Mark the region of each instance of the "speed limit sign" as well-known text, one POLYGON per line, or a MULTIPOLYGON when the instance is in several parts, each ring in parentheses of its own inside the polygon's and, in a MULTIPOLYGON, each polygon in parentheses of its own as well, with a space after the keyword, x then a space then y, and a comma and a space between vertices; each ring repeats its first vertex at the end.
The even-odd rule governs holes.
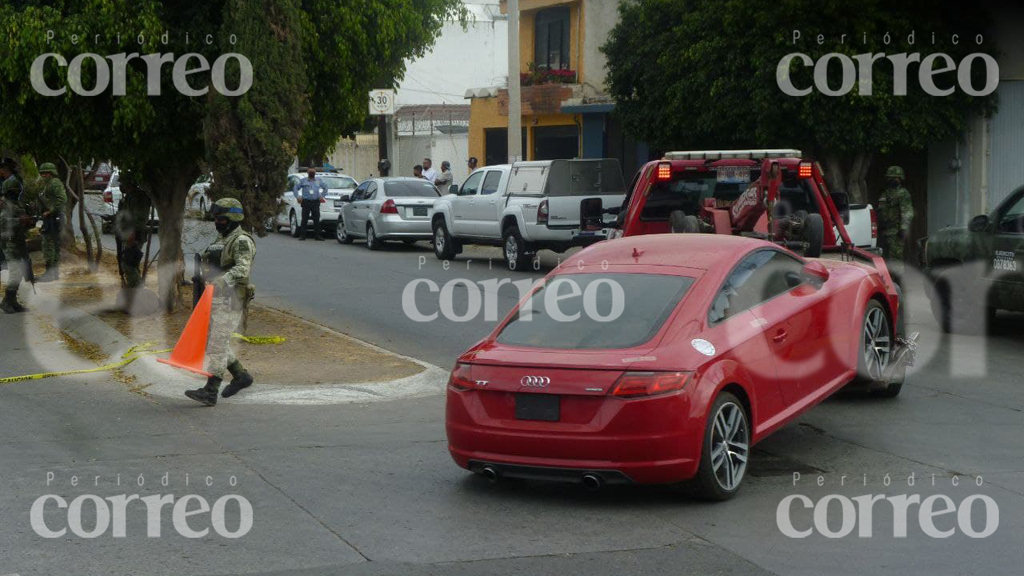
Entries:
POLYGON ((369 115, 393 115, 395 112, 395 91, 390 89, 381 89, 379 90, 371 90, 369 93, 369 115))

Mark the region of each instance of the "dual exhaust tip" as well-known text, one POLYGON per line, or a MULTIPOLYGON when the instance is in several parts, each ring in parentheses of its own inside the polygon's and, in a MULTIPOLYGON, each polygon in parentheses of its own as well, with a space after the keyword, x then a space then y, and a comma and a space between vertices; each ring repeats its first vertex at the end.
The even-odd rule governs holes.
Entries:
MULTIPOLYGON (((603 481, 600 476, 593 474, 584 474, 581 479, 582 485, 589 490, 594 491, 600 490, 603 485, 603 481)), ((493 484, 499 480, 500 476, 497 470, 490 466, 485 466, 480 470, 481 475, 489 482, 493 484)))

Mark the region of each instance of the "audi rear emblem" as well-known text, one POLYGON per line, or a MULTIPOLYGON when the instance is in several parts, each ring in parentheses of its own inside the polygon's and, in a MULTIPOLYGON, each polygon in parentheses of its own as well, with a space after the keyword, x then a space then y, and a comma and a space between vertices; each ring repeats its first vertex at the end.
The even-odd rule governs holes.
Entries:
POLYGON ((530 387, 543 388, 548 386, 551 382, 550 378, 545 376, 524 376, 520 382, 522 387, 530 387))

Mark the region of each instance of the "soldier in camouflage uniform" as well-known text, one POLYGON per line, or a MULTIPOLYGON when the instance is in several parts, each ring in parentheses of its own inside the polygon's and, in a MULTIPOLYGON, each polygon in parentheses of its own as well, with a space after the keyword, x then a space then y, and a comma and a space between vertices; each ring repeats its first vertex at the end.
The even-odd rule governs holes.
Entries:
POLYGON ((249 280, 251 268, 255 254, 255 245, 251 235, 243 231, 240 226, 244 216, 242 205, 237 199, 227 198, 216 201, 211 210, 220 237, 204 251, 203 259, 209 269, 214 291, 211 322, 207 350, 207 370, 211 375, 203 388, 186 391, 186 396, 211 407, 217 403, 218 392, 225 370, 231 373, 232 379, 221 395, 226 398, 251 385, 254 379, 242 366, 231 349, 232 334, 240 325, 245 307, 252 298, 253 292, 249 280))
POLYGON ((148 225, 152 205, 147 193, 139 188, 134 175, 130 172, 121 174, 120 188, 123 193, 114 218, 114 233, 120 245, 120 262, 126 288, 130 290, 137 288, 142 285, 141 265, 143 254, 142 246, 146 243, 149 231, 148 225))
POLYGON ((43 163, 39 169, 40 174, 44 181, 44 187, 39 197, 39 214, 43 220, 42 251, 45 259, 46 269, 43 275, 39 277, 38 281, 47 282, 59 279, 60 245, 63 228, 63 215, 67 199, 65 187, 58 177, 56 166, 52 163, 43 163))
POLYGON ((883 253, 890 270, 898 276, 902 276, 904 260, 904 249, 906 241, 909 237, 914 213, 911 195, 907 189, 902 186, 904 179, 904 170, 898 166, 890 166, 886 172, 887 186, 880 198, 878 207, 883 253))
POLYGON ((25 273, 25 266, 29 265, 25 251, 25 234, 29 219, 21 205, 22 183, 15 173, 15 165, 12 159, 4 159, 0 164, 0 177, 4 178, 0 190, 0 241, 0 248, 7 260, 9 273, 8 282, 3 299, 0 303, 0 309, 5 313, 19 313, 27 310, 17 300, 18 291, 25 273))

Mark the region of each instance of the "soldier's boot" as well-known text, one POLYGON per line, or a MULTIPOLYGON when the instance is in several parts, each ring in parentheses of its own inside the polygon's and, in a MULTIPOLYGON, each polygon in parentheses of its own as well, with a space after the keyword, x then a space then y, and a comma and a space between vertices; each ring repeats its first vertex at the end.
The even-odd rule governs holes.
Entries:
POLYGON ((215 406, 217 402, 219 389, 222 379, 214 376, 210 376, 205 386, 199 389, 186 391, 185 394, 188 398, 195 400, 208 406, 215 406))
POLYGON ((6 291, 3 299, 0 303, 0 311, 1 311, 7 314, 16 314, 25 310, 17 303, 16 296, 16 292, 6 291))
POLYGON ((228 369, 233 378, 225 388, 222 393, 222 397, 227 398, 252 385, 254 381, 251 375, 250 375, 237 360, 228 365, 228 369))
POLYGON ((55 280, 54 275, 54 269, 52 264, 47 262, 45 265, 45 270, 43 274, 39 276, 36 280, 38 282, 51 282, 55 280))

